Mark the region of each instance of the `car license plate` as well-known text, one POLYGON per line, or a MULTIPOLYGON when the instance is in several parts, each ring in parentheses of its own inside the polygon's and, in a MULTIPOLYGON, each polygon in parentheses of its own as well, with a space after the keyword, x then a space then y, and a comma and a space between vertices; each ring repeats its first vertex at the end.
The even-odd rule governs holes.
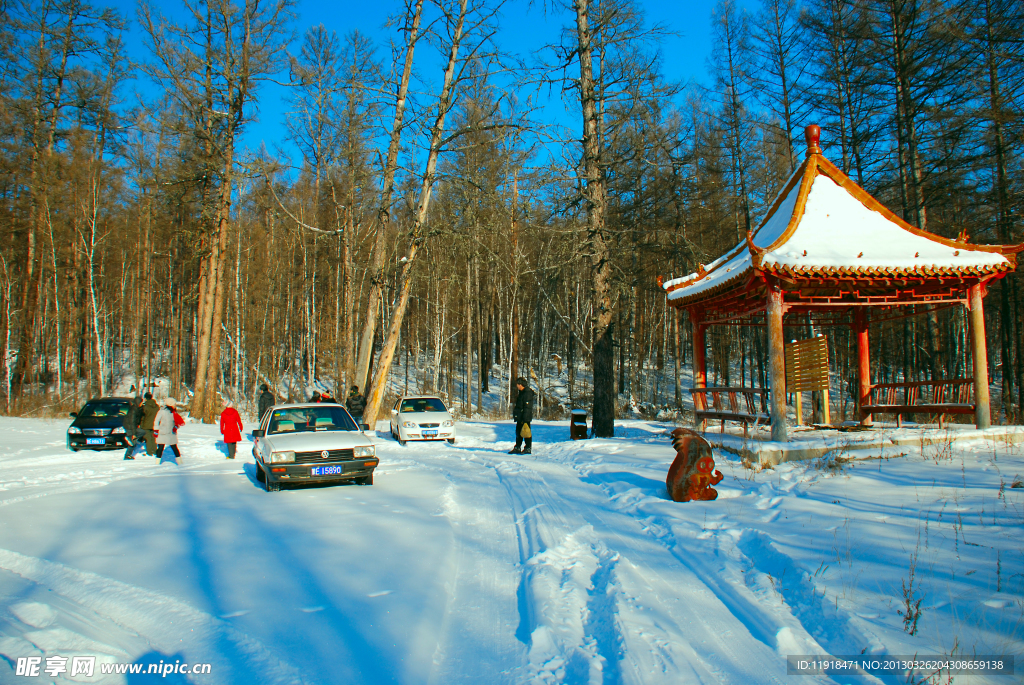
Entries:
POLYGON ((106 442, 105 438, 87 438, 86 443, 89 445, 104 445, 106 442))
POLYGON ((437 430, 423 430, 422 433, 424 437, 436 437, 438 432, 437 430))
POLYGON ((339 475, 343 473, 343 466, 339 465, 332 465, 330 466, 319 466, 311 467, 310 475, 314 476, 339 475))

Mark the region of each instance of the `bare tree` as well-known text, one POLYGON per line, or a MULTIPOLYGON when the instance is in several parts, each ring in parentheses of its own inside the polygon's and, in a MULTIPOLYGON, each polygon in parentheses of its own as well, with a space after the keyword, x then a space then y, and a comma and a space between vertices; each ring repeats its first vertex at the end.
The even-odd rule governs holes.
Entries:
POLYGON ((149 73, 161 83, 188 119, 204 152, 205 166, 201 172, 206 217, 202 248, 203 259, 198 296, 198 347, 192 413, 212 422, 218 409, 217 392, 219 382, 227 264, 225 255, 231 231, 231 207, 235 176, 235 147, 238 134, 253 115, 253 100, 259 81, 278 70, 287 40, 287 25, 291 18, 291 0, 248 0, 240 7, 227 0, 213 0, 200 4, 188 1, 184 7, 192 23, 179 26, 158 15, 146 4, 140 5, 140 16, 156 60, 148 66, 149 73))

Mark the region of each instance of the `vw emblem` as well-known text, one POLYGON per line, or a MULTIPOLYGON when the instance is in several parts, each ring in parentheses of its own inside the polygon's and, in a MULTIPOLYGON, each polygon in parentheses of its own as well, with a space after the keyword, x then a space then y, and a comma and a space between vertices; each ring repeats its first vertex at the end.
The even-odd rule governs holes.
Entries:
POLYGON ((329 458, 329 451, 325 450, 321 452, 321 456, 324 460, 325 459, 329 458))

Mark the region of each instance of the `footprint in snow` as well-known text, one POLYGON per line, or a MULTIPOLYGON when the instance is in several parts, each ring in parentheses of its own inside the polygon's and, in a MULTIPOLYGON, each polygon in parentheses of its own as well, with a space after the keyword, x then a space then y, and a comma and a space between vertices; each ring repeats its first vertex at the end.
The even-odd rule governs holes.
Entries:
POLYGON ((381 590, 368 594, 367 597, 374 598, 388 595, 392 593, 392 590, 381 590))
POLYGON ((57 619, 58 614, 51 606, 37 602, 21 602, 10 606, 11 612, 24 624, 37 628, 45 628, 53 624, 57 619))
POLYGON ((326 608, 322 606, 316 606, 312 607, 304 607, 299 610, 305 613, 313 613, 322 611, 326 608))

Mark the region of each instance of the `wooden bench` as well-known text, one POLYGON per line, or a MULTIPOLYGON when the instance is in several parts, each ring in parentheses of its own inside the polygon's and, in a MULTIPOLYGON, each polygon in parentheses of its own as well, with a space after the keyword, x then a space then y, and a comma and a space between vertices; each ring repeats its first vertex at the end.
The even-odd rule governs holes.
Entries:
POLYGON ((906 415, 921 414, 937 416, 939 427, 943 427, 943 420, 946 415, 957 414, 974 414, 976 407, 973 397, 974 381, 971 377, 959 379, 920 381, 916 382, 877 384, 871 386, 870 403, 861 407, 861 417, 871 414, 895 414, 897 418, 897 425, 902 428, 902 417, 906 415), (927 386, 931 390, 924 390, 927 386))
POLYGON ((759 425, 770 425, 770 417, 768 409, 768 390, 764 388, 732 387, 707 387, 690 389, 693 398, 696 421, 700 424, 701 432, 706 431, 707 420, 720 420, 723 434, 726 421, 734 421, 743 423, 745 438, 748 434, 749 425, 753 424, 755 428, 759 425))

